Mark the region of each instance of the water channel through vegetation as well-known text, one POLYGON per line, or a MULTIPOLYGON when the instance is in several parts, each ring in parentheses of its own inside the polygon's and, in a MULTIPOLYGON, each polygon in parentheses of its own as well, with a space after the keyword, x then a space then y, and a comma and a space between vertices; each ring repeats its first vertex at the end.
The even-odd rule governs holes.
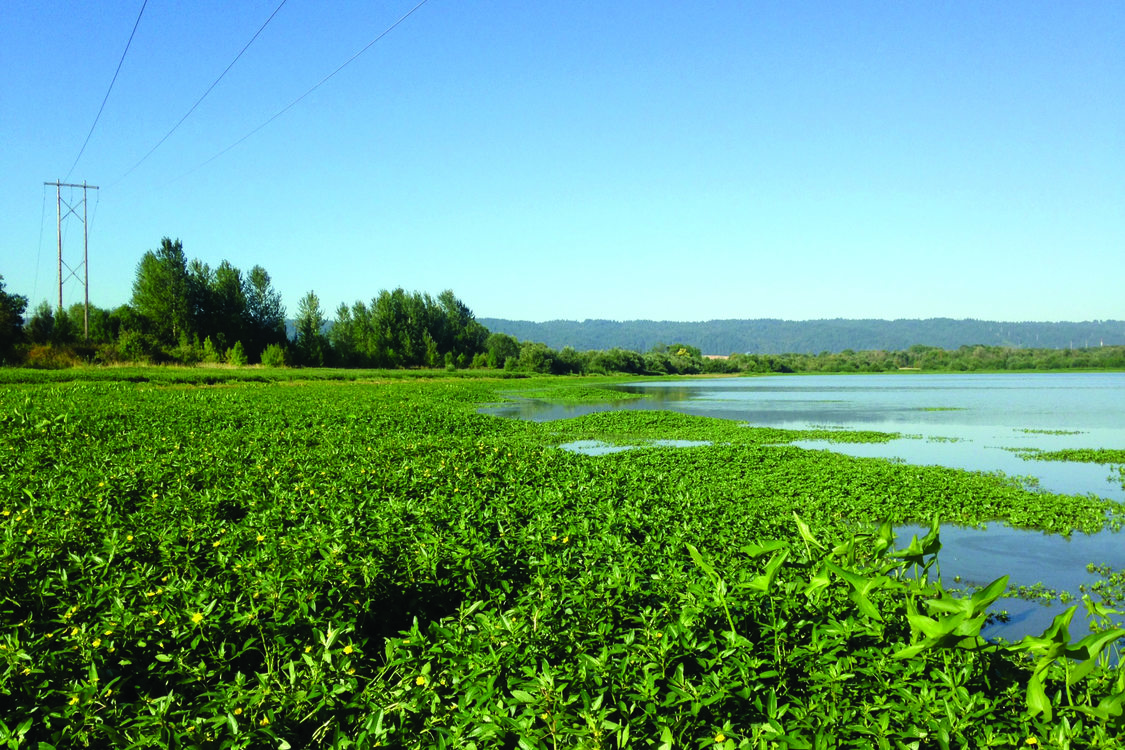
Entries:
MULTIPOLYGON (((1001 473, 1032 490, 1073 495, 1094 495, 1125 503, 1125 471, 1120 463, 1061 460, 1034 460, 1038 453, 1125 449, 1125 373, 909 374, 782 376, 648 381, 611 386, 640 398, 573 404, 524 399, 489 410, 495 414, 544 422, 608 410, 663 410, 739 421, 748 425, 794 430, 862 430, 896 434, 887 442, 794 441, 796 446, 919 465, 937 465, 977 472, 1001 473)), ((981 529, 943 525, 939 568, 946 585, 983 585, 1003 574, 1011 575, 1010 590, 1025 586, 1025 598, 1004 598, 997 607, 1007 615, 990 627, 990 634, 1012 639, 1047 628, 1052 618, 1102 578, 1088 566, 1125 570, 1125 536, 1114 530, 1064 536, 992 523, 981 529)), ((601 454, 623 450, 628 446, 582 441, 563 446, 583 453, 601 454)), ((901 543, 927 532, 922 526, 903 526, 897 530, 901 543)), ((697 446, 699 441, 663 441, 666 445, 697 446)))

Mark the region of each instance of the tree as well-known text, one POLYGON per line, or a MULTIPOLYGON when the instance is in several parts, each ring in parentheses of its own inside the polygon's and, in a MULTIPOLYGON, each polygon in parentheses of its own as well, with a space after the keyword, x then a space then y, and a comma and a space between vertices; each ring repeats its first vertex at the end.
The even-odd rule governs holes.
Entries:
POLYGON ((27 336, 33 344, 47 344, 53 339, 55 322, 54 312, 50 304, 46 301, 42 301, 36 308, 34 313, 27 324, 27 336))
POLYGON ((215 271, 210 285, 211 299, 211 317, 216 325, 218 338, 221 346, 226 346, 243 338, 247 312, 247 304, 241 272, 224 259, 215 271))
POLYGON ((246 320, 246 338, 248 342, 248 353, 252 359, 257 358, 271 344, 281 345, 286 341, 285 310, 280 293, 273 289, 269 275, 261 265, 255 265, 245 278, 244 289, 246 320))
POLYGON ((14 357, 15 346, 23 340, 23 314, 27 307, 28 301, 26 297, 8 293, 4 291, 3 275, 0 275, 0 361, 6 363, 14 357))
POLYGON ((405 365, 403 357, 403 346, 410 347, 409 337, 406 324, 406 313, 404 309, 405 292, 400 287, 392 291, 382 290, 372 302, 369 312, 370 328, 367 346, 375 366, 400 367, 405 365))
POLYGON ((181 332, 194 332, 190 303, 188 266, 181 242, 164 237, 158 250, 146 252, 138 264, 133 289, 132 306, 145 318, 161 342, 170 346, 176 346, 181 332))
POLYGON ((214 312, 215 306, 213 297, 214 273, 207 264, 198 259, 192 259, 187 266, 186 295, 188 300, 187 304, 194 332, 203 339, 210 337, 220 342, 218 334, 222 327, 214 312))
MULTIPOLYGON (((438 297, 438 302, 445 316, 445 330, 447 337, 446 351, 452 351, 457 355, 465 355, 469 360, 477 353, 485 350, 485 344, 490 332, 476 320, 471 310, 457 298, 451 290, 445 290, 438 297)), ((439 347, 442 342, 439 338, 439 347)))
POLYGON ((425 365, 430 368, 434 368, 438 366, 440 354, 436 342, 427 329, 423 336, 425 348, 425 365))
MULTIPOLYGON (((352 311, 346 303, 341 303, 336 311, 333 325, 328 334, 329 342, 339 364, 346 367, 362 366, 363 358, 357 350, 358 326, 357 320, 353 318, 352 311)), ((357 308, 361 308, 363 303, 357 303, 357 308)))
POLYGON ((328 351, 328 342, 323 332, 325 321, 318 297, 313 291, 309 291, 299 302, 296 322, 296 336, 295 347, 301 366, 324 366, 328 351))
POLYGON ((502 369, 508 359, 517 359, 520 355, 520 344, 514 337, 503 333, 493 333, 485 340, 489 366, 496 369, 502 369))
POLYGON ((86 332, 85 320, 88 313, 88 335, 83 336, 86 342, 92 344, 107 344, 112 342, 115 337, 110 330, 110 311, 91 304, 87 310, 84 304, 80 302, 75 302, 67 309, 68 315, 75 327, 76 337, 86 332))
POLYGON ((78 331, 76 324, 73 322, 65 309, 59 309, 55 318, 50 343, 56 346, 63 346, 74 343, 76 339, 78 331))
POLYGON ((520 354, 518 360, 518 369, 525 371, 544 373, 551 373, 555 363, 555 352, 542 343, 525 341, 521 343, 520 354))

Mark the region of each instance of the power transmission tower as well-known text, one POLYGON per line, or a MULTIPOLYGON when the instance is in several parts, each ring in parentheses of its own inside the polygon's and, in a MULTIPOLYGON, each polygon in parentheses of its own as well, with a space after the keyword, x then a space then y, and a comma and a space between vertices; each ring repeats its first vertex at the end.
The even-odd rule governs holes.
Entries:
POLYGON ((52 185, 56 186, 58 247, 58 308, 61 313, 63 306, 63 283, 71 278, 78 278, 78 271, 82 272, 81 282, 84 290, 84 338, 88 339, 89 333, 88 256, 87 195, 87 190, 100 188, 85 183, 79 184, 60 183, 57 179, 54 183, 45 181, 44 185, 52 185), (67 210, 65 217, 68 218, 72 214, 77 217, 79 204, 61 199, 61 187, 82 188, 82 198, 80 204, 83 229, 83 260, 77 269, 64 262, 63 251, 62 222, 64 215, 62 209, 65 202, 67 210), (63 274, 64 265, 69 274, 64 278, 63 274))

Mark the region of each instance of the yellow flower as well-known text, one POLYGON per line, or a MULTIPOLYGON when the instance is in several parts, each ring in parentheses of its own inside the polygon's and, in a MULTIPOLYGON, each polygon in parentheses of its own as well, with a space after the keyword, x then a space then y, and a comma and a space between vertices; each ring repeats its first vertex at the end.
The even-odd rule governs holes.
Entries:
POLYGON ((421 686, 422 686, 426 684, 426 677, 421 675, 416 678, 416 685, 421 686))
POLYGON ((240 707, 235 709, 233 713, 237 716, 242 714, 242 710, 240 707))
POLYGON ((312 649, 312 648, 311 644, 310 646, 306 646, 304 650, 305 653, 310 653, 312 649))
POLYGON ((133 541, 134 537, 133 535, 127 535, 126 540, 129 542, 133 541))
POLYGON ((721 732, 717 734, 714 739, 716 743, 721 743, 725 742, 726 738, 724 734, 721 732))
POLYGON ((1035 736, 1030 736, 1026 739, 1025 744, 1031 746, 1040 744, 1035 736))
POLYGON ((100 638, 96 638, 92 643, 92 647, 96 648, 100 646, 102 642, 100 638))
POLYGON ((265 540, 265 536, 260 534, 256 537, 256 541, 260 543, 264 541, 265 540))
POLYGON ((569 536, 564 536, 562 540, 562 541, 564 544, 568 543, 569 539, 569 536))
POLYGON ((202 621, 203 617, 202 613, 196 612, 198 613, 193 614, 191 619, 194 624, 198 624, 202 621))
POLYGON ((221 540, 215 540, 217 541, 213 542, 213 547, 217 547, 221 545, 221 540))
POLYGON ((260 725, 264 727, 265 726, 269 725, 269 720, 267 717, 263 717, 260 722, 260 725))
POLYGON ((70 705, 74 705, 78 703, 80 698, 76 695, 72 696, 71 700, 69 702, 70 705))
POLYGON ((353 649, 352 645, 348 644, 350 645, 345 646, 343 650, 344 654, 349 654, 353 653, 354 649, 353 649))

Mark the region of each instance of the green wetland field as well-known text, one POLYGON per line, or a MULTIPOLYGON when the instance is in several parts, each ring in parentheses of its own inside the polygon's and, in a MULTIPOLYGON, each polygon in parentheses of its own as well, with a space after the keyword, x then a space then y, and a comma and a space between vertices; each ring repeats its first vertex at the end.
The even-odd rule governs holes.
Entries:
MULTIPOLYGON (((1125 741, 1125 672, 1117 668, 1120 582, 1069 608, 1043 634, 1001 644, 979 637, 1006 580, 962 592, 943 587, 934 563, 941 535, 895 540, 891 526, 908 522, 974 524, 993 520, 1065 534, 1121 526, 1122 506, 1102 499, 1033 492, 1002 476, 852 457, 787 444, 819 436, 657 411, 604 412, 564 421, 533 423, 483 415, 478 410, 522 389, 559 402, 597 397, 600 380, 586 378, 388 377, 385 372, 349 373, 347 380, 301 371, 155 369, 6 375, 0 395, 0 742, 10 748, 136 747, 217 748, 800 748, 1121 747, 1125 741), (581 439, 640 446, 608 455, 582 455, 557 447, 581 439), (708 445, 663 447, 662 440, 707 441, 708 445)), ((831 431, 833 440, 881 440, 883 435, 831 431)))

